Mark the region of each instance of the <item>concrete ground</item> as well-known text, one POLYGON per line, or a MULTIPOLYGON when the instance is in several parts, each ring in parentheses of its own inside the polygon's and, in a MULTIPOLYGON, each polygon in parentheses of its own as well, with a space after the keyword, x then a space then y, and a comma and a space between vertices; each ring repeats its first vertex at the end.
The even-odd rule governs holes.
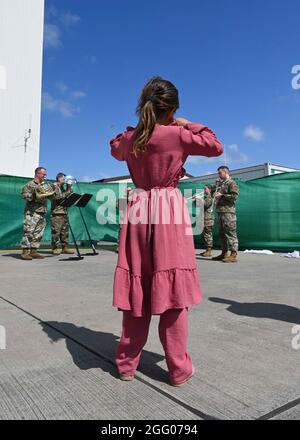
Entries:
POLYGON ((81 261, 72 261, 60 256, 54 258, 48 254, 45 260, 21 261, 15 251, 0 252, 0 332, 6 330, 6 349, 0 350, 0 419, 178 419, 300 419, 300 349, 296 349, 300 342, 292 332, 293 326, 300 325, 300 260, 284 258, 279 254, 269 256, 240 253, 238 264, 227 264, 203 260, 196 251, 204 296, 202 304, 190 310, 189 350, 197 373, 182 389, 169 386, 164 357, 157 330, 158 317, 153 317, 150 334, 135 380, 129 384, 118 380, 114 363, 114 353, 120 332, 121 313, 111 307, 113 274, 117 256, 113 251, 114 246, 102 243, 99 248, 99 256, 87 256, 81 261))

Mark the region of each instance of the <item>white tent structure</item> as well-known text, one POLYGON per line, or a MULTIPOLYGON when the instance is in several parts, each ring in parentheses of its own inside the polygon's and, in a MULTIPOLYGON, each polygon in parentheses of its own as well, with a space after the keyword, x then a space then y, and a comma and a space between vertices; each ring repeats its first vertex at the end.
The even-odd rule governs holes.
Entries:
POLYGON ((0 174, 4 174, 28 177, 33 175, 34 168, 38 166, 39 158, 41 103, 42 64, 44 14, 44 0, 0 0, 0 7, 0 174))

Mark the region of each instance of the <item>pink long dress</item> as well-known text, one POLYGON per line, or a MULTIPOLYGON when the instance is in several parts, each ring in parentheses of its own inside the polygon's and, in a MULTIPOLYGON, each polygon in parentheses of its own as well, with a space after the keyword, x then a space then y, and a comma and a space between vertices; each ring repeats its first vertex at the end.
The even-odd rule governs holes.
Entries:
POLYGON ((140 218, 147 217, 149 221, 140 223, 128 221, 122 226, 119 239, 119 254, 114 278, 113 299, 113 306, 121 310, 130 310, 133 316, 140 317, 149 312, 154 315, 161 314, 169 309, 189 307, 200 303, 202 297, 198 272, 196 264, 194 244, 189 215, 186 215, 187 208, 181 192, 177 187, 177 183, 182 174, 182 167, 189 155, 195 155, 213 157, 223 154, 223 146, 211 129, 201 124, 189 123, 184 126, 178 126, 175 120, 169 125, 156 125, 147 147, 147 153, 136 156, 132 153, 134 134, 134 128, 128 127, 126 131, 110 141, 111 153, 116 159, 126 162, 135 187, 144 190, 137 193, 128 204, 128 210, 138 202, 140 218), (168 222, 163 221, 161 214, 157 214, 159 221, 150 222, 154 212, 163 212, 166 208, 170 213, 168 222), (176 209, 183 209, 183 221, 179 223, 176 209))

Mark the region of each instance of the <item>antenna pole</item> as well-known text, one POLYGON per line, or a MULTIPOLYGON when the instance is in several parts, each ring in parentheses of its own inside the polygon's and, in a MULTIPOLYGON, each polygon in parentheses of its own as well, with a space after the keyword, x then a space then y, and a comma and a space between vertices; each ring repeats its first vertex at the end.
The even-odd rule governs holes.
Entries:
POLYGON ((27 143, 31 136, 31 128, 28 129, 28 133, 27 137, 25 132, 24 145, 24 151, 26 154, 27 148, 27 143))

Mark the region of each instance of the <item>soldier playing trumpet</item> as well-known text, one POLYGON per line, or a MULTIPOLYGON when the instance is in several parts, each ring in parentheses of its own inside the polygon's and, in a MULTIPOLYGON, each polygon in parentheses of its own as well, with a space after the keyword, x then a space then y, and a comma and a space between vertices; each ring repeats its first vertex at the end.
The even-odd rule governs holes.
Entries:
POLYGON ((52 243, 52 255, 58 255, 62 252, 64 254, 71 254, 75 253, 68 247, 68 234, 69 226, 68 219, 67 208, 61 205, 62 201, 66 199, 73 191, 72 186, 67 180, 65 183, 65 176, 66 177, 64 173, 58 173, 56 177, 55 187, 55 191, 51 203, 51 221, 52 243), (63 247, 61 252, 60 247, 63 247), (66 183, 66 189, 64 185, 66 183))
POLYGON ((205 248, 206 250, 199 255, 206 257, 212 257, 213 240, 213 236, 214 214, 214 200, 211 194, 211 186, 205 186, 204 189, 204 228, 202 234, 202 238, 204 242, 205 248))
POLYGON ((203 207, 204 211, 204 226, 201 237, 204 242, 205 247, 205 251, 200 254, 201 256, 208 257, 212 257, 213 239, 214 213, 214 210, 216 202, 215 194, 220 190, 221 185, 221 181, 217 178, 215 186, 211 185, 204 185, 204 191, 203 195, 199 198, 197 194, 192 197, 195 201, 197 206, 203 207))

